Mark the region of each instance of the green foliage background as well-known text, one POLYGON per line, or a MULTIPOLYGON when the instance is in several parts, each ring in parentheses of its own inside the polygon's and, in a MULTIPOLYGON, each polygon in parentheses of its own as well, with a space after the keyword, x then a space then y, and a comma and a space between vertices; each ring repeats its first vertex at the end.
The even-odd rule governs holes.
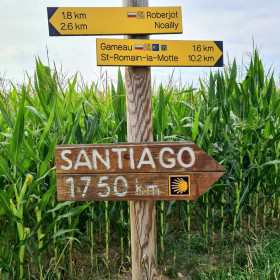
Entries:
MULTIPOLYGON (((85 248, 90 247, 91 274, 93 273, 94 253, 99 243, 106 248, 104 262, 109 270, 108 250, 113 236, 121 244, 120 265, 129 253, 130 244, 129 219, 129 202, 57 202, 54 151, 56 144, 81 144, 126 142, 126 119, 125 88, 123 80, 119 71, 117 84, 106 87, 103 92, 98 90, 99 84, 80 87, 77 83, 77 75, 63 87, 57 72, 44 65, 37 58, 34 80, 25 85, 13 86, 10 92, 0 91, 0 274, 0 278, 24 279, 30 274, 42 279, 47 276, 51 279, 70 279, 77 273, 73 257, 76 251, 85 252, 85 248), (45 258, 54 263, 51 269, 43 263, 45 258), (30 266, 35 268, 35 272, 30 272, 30 266)), ((279 188, 280 182, 279 170, 280 134, 280 93, 275 84, 273 73, 265 73, 262 62, 256 49, 252 56, 244 77, 238 80, 236 61, 230 67, 214 73, 210 72, 209 80, 200 80, 200 88, 165 88, 161 86, 152 92, 153 124, 154 141, 179 141, 190 140, 194 142, 227 169, 227 173, 208 191, 196 201, 173 201, 157 203, 158 223, 161 261, 164 257, 164 238, 174 231, 174 222, 179 216, 181 225, 190 246, 192 230, 198 230, 203 234, 205 246, 214 246, 217 241, 214 235, 219 232, 219 242, 223 243, 226 236, 232 241, 242 239, 250 231, 257 233, 260 228, 279 226, 280 204, 279 188)))

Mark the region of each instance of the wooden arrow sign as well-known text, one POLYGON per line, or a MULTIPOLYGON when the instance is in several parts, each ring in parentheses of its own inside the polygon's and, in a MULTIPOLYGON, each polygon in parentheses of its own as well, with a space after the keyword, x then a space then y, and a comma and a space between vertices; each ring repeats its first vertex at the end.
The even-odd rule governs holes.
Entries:
POLYGON ((56 164, 58 201, 98 201, 103 200, 107 201, 114 200, 193 200, 198 198, 226 172, 226 169, 219 164, 202 150, 193 143, 189 141, 185 142, 128 143, 87 145, 76 145, 56 146, 55 152, 56 164))
POLYGON ((190 66, 206 67, 204 66, 223 67, 223 41, 188 41, 166 40, 137 40, 127 39, 123 40, 119 39, 97 39, 97 65, 100 66, 168 66, 176 67, 175 66, 181 67, 190 66))
POLYGON ((109 35, 142 34, 157 34, 178 33, 182 33, 182 24, 181 7, 121 7, 108 8, 78 7, 50 7, 47 8, 49 25, 49 35, 54 36, 104 35, 109 35))

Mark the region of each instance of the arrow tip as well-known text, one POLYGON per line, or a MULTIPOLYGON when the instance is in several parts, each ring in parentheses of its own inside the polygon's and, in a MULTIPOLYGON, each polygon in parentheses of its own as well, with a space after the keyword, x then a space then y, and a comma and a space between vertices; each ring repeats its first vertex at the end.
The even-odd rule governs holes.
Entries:
POLYGON ((58 7, 49 7, 47 8, 48 18, 49 34, 49 36, 59 36, 61 35, 56 29, 50 22, 50 20, 56 11, 57 11, 58 7))
POLYGON ((214 42, 220 50, 222 54, 214 66, 215 67, 223 67, 224 63, 223 65, 223 41, 214 41, 214 42))

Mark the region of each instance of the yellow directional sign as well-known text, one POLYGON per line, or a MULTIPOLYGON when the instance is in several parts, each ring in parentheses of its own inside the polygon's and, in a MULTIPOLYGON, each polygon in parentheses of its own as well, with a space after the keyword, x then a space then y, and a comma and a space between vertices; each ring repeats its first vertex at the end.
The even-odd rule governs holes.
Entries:
POLYGON ((178 66, 204 66, 223 67, 223 41, 182 41, 160 40, 156 40, 108 39, 97 39, 97 65, 100 66, 178 66))
POLYGON ((84 8, 64 7, 62 8, 52 7, 47 8, 49 24, 49 36, 60 36, 91 35, 109 35, 118 34, 122 35, 131 34, 153 34, 182 33, 182 24, 181 7, 142 7, 120 8, 84 8))

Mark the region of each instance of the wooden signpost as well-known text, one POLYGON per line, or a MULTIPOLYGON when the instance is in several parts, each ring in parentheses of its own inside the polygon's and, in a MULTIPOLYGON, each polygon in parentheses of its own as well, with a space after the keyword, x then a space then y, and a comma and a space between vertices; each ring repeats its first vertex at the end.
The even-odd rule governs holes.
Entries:
POLYGON ((157 280, 156 219, 155 200, 194 200, 200 196, 227 171, 192 142, 171 142, 153 143, 151 95, 151 70, 149 66, 202 66, 223 67, 223 41, 169 41, 149 40, 148 34, 182 33, 182 19, 180 7, 148 7, 148 0, 123 0, 123 8, 48 8, 49 36, 66 36, 124 34, 125 40, 103 39, 97 39, 97 57, 98 65, 107 65, 126 66, 125 71, 127 118, 127 139, 129 143, 85 145, 67 145, 57 146, 55 150, 57 179, 58 201, 75 201, 126 200, 130 202, 132 280, 157 280))
POLYGON ((58 184, 57 191, 59 201, 67 201, 130 200, 192 200, 196 199, 200 196, 225 173, 226 169, 219 164, 202 150, 193 143, 187 141, 185 142, 169 142, 140 144, 136 143, 103 144, 95 145, 69 145, 57 146, 55 151, 57 180, 58 184))
POLYGON ((91 35, 102 35, 145 34, 157 34, 178 33, 182 33, 182 26, 181 7, 143 7, 139 8, 133 7, 127 8, 123 7, 105 8, 95 8, 89 7, 85 8, 63 7, 52 7, 47 8, 49 23, 49 36, 68 36, 91 35))
POLYGON ((223 41, 201 41, 155 40, 133 40, 111 39, 96 39, 97 53, 97 64, 101 66, 165 66, 190 67, 194 66, 199 67, 209 66, 214 67, 223 67, 223 41))

